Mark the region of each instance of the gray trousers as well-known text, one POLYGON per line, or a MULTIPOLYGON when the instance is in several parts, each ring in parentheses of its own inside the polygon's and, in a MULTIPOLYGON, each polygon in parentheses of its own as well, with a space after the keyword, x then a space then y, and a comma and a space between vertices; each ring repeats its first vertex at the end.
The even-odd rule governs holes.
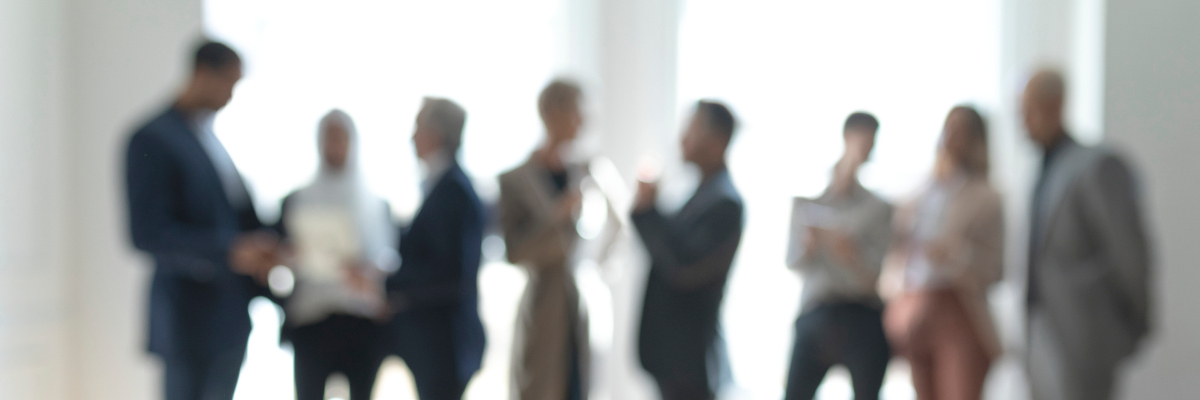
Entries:
POLYGON ((1095 365, 1086 365, 1068 360, 1059 343, 1058 335, 1053 330, 1045 314, 1035 309, 1029 311, 1027 347, 1027 368, 1032 400, 1108 400, 1112 398, 1115 366, 1095 365))

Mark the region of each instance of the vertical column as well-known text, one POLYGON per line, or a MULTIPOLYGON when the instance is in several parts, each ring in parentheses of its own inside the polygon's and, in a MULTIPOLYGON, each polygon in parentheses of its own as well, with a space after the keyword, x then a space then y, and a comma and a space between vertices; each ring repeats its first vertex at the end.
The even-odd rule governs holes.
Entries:
POLYGON ((1153 267, 1151 276, 1152 336, 1117 381, 1122 399, 1193 398, 1200 392, 1200 382, 1195 379, 1195 371, 1200 370, 1200 349, 1195 343, 1200 334, 1200 319, 1196 318, 1196 306, 1200 301, 1195 282, 1200 282, 1200 269, 1196 268, 1200 250, 1196 245, 1200 214, 1195 201, 1200 195, 1200 185, 1195 175, 1200 169, 1197 153, 1200 148, 1200 62, 1200 42, 1191 39, 1200 36, 1196 19, 1200 14, 1200 3, 1193 0, 1109 0, 1108 4, 1107 27, 1104 127, 1107 135, 1116 141, 1133 163, 1140 180, 1140 194, 1152 245, 1153 267))
MULTIPOLYGON (((678 25, 683 0, 606 0, 596 2, 595 13, 598 60, 600 152, 612 160, 632 189, 639 160, 646 155, 672 157, 676 153, 676 69, 678 25)), ((611 358, 602 374, 609 384, 609 398, 639 400, 657 398, 655 388, 641 368, 636 353, 637 334, 647 263, 635 238, 631 238, 617 248, 622 252, 606 271, 613 301, 613 338, 611 358)))
POLYGON ((167 104, 185 75, 189 49, 201 38, 201 0, 66 0, 71 76, 70 145, 73 234, 72 288, 75 311, 74 340, 75 381, 80 399, 159 399, 157 364, 145 352, 148 278, 152 268, 147 260, 137 257, 129 244, 123 188, 123 149, 131 130, 167 104))
POLYGON ((63 60, 61 2, 56 0, 18 0, 0 2, 0 73, 0 398, 66 399, 70 392, 69 357, 68 334, 71 329, 67 303, 65 241, 66 222, 65 169, 63 126, 63 60))

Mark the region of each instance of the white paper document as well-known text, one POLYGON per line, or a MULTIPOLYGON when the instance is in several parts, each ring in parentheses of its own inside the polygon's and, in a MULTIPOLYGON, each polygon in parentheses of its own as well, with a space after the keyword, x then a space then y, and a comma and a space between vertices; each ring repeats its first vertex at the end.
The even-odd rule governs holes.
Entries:
POLYGON ((351 214, 340 209, 324 207, 307 207, 294 210, 288 221, 288 230, 296 249, 297 263, 295 267, 301 279, 313 281, 339 281, 343 278, 341 269, 344 263, 357 257, 360 253, 362 245, 351 214))

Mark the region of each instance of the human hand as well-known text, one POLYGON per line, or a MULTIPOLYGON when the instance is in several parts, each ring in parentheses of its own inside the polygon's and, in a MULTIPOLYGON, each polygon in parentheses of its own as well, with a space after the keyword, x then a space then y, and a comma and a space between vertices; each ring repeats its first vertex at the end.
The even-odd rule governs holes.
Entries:
POLYGON ((234 272, 251 277, 260 283, 265 284, 270 270, 280 263, 280 247, 278 237, 271 233, 263 231, 241 234, 234 242, 230 250, 230 264, 234 272))
POLYGON ((925 254, 928 260, 934 265, 944 265, 949 261, 950 251, 950 247, 943 242, 939 241, 935 241, 925 246, 925 254))
POLYGON ((381 276, 381 271, 369 265, 359 262, 348 262, 342 266, 343 280, 350 289, 357 293, 370 296, 382 297, 382 289, 379 284, 381 276))
POLYGON ((634 211, 642 211, 653 207, 657 199, 658 183, 654 182, 639 180, 638 185, 637 192, 635 196, 634 207, 634 211))
POLYGON ((851 236, 843 233, 833 233, 830 243, 834 254, 844 264, 856 264, 859 260, 859 254, 857 241, 851 236))
POLYGON ((557 221, 564 222, 568 222, 573 220, 582 203, 582 193, 578 190, 568 190, 558 201, 555 211, 555 217, 557 221))

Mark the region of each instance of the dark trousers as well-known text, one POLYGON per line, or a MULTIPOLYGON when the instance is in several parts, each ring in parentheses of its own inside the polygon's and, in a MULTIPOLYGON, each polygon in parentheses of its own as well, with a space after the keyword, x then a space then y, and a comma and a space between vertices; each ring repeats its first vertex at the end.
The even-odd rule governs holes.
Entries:
POLYGON ((459 378, 457 369, 456 350, 450 318, 442 314, 415 314, 397 316, 388 326, 386 335, 383 340, 388 352, 399 356, 411 371, 420 400, 460 400, 465 390, 467 382, 459 378))
POLYGON ((327 377, 336 372, 341 372, 348 378, 351 400, 370 400, 382 356, 373 345, 383 326, 364 318, 335 314, 320 322, 295 328, 291 335, 295 355, 294 360, 295 388, 298 400, 324 400, 327 377))
POLYGON ((194 354, 178 355, 164 357, 164 400, 231 400, 234 394, 245 355, 245 348, 241 347, 215 353, 195 352, 194 354))
POLYGON ((873 307, 857 303, 831 303, 822 305, 801 315, 796 322, 795 340, 789 372, 785 400, 811 400, 831 366, 840 364, 848 369, 852 378, 855 400, 873 400, 878 399, 891 352, 883 329, 881 311, 873 307))
POLYGON ((677 356, 670 359, 671 365, 668 370, 651 373, 657 383, 662 400, 711 400, 715 398, 710 379, 709 352, 702 346, 690 346, 698 348, 688 351, 674 352, 677 356))

